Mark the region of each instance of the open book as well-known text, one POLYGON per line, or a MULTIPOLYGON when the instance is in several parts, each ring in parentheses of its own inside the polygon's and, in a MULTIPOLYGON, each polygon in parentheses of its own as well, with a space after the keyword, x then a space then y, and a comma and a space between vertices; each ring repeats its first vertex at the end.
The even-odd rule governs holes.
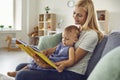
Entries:
POLYGON ((41 53, 40 52, 38 48, 34 46, 29 45, 21 40, 16 40, 16 42, 17 46, 18 46, 28 54, 29 54, 32 58, 34 54, 36 54, 47 63, 53 67, 53 68, 57 69, 57 66, 45 55, 41 53))

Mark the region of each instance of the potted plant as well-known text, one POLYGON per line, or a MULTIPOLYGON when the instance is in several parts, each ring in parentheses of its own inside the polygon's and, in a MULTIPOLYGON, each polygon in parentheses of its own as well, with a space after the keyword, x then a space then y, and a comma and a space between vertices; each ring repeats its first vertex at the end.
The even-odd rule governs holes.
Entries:
POLYGON ((12 28, 12 26, 7 26, 10 28, 12 28))
POLYGON ((46 6, 45 9, 46 13, 49 13, 49 9, 50 10, 49 6, 46 6))
POLYGON ((4 27, 4 25, 0 25, 0 28, 3 29, 4 27))

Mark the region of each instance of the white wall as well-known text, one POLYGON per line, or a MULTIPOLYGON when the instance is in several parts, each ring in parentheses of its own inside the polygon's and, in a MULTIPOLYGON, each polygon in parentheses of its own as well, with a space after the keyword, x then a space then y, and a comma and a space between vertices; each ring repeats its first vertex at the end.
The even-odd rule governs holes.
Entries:
POLYGON ((29 41, 28 35, 32 30, 33 32, 33 28, 37 25, 38 25, 38 0, 22 0, 22 31, 18 31, 16 35, 16 37, 21 39, 27 42, 29 41))
MULTIPOLYGON (((22 31, 18 31, 16 35, 16 37, 21 39, 27 42, 29 42, 28 33, 30 33, 37 24, 38 26, 38 22, 39 14, 41 13, 45 13, 44 7, 49 6, 51 8, 50 13, 55 13, 57 16, 57 23, 62 19, 64 21, 61 27, 63 28, 67 26, 67 25, 74 24, 74 21, 72 16, 73 10, 73 8, 69 8, 67 5, 67 1, 70 1, 68 0, 61 0, 63 1, 59 0, 22 0, 22 31)), ((93 0, 94 4, 95 4, 95 8, 99 10, 102 9, 108 10, 109 14, 109 29, 111 30, 113 29, 120 30, 120 21, 119 23, 120 15, 119 16, 120 12, 119 6, 120 0, 93 0)), ((77 0, 73 0, 75 1, 77 0)))
MULTIPOLYGON (((73 9, 74 8, 71 8, 67 7, 67 1, 70 1, 68 0, 61 0, 63 1, 59 0, 22 0, 22 31, 14 32, 17 33, 16 36, 18 38, 20 38, 27 42, 28 41, 29 41, 28 35, 26 35, 32 31, 34 26, 38 25, 38 18, 40 17, 38 17, 40 13, 45 13, 44 7, 49 6, 51 8, 50 13, 55 13, 57 16, 57 23, 62 19, 64 21, 62 27, 63 28, 68 25, 73 24, 74 24, 74 21, 72 17, 73 9)), ((120 1, 120 0, 93 0, 95 7, 95 8, 99 10, 102 9, 108 10, 109 14, 109 29, 111 30, 115 29, 113 30, 120 30, 120 21, 119 23, 120 15, 120 8, 119 10, 120 4, 119 5, 120 1)), ((75 1, 77 0, 73 0, 75 1)))
POLYGON ((62 19, 64 21, 62 26, 60 27, 64 27, 63 28, 68 25, 71 24, 75 23, 74 22, 72 16, 73 9, 68 7, 67 6, 67 1, 69 0, 61 0, 63 1, 59 0, 49 0, 51 1, 47 0, 40 0, 39 3, 39 13, 45 13, 44 7, 45 8, 47 6, 51 7, 50 8, 50 13, 55 13, 57 16, 57 23, 62 19))
MULTIPOLYGON (((65 27, 65 26, 70 24, 74 24, 74 21, 72 17, 73 8, 71 8, 67 7, 67 1, 70 1, 68 0, 61 0, 63 1, 59 0, 39 0, 39 13, 45 13, 44 8, 46 7, 44 6, 49 6, 51 8, 50 12, 52 13, 56 13, 57 15, 57 20, 58 22, 61 18, 62 19, 64 20, 63 27, 65 27)), ((115 29, 119 29, 120 31, 120 23, 119 21, 120 17, 119 13, 120 15, 120 8, 119 10, 120 4, 119 6, 120 0, 93 0, 96 10, 98 9, 99 10, 103 9, 108 10, 109 14, 109 24, 108 22, 109 28, 110 30, 115 29)), ((73 0, 75 1, 77 0, 73 0)))
MULTIPOLYGON (((68 25, 73 24, 74 24, 74 21, 72 16, 73 10, 73 8, 69 8, 67 5, 67 1, 70 1, 68 0, 61 0, 63 1, 59 0, 22 0, 23 5, 22 6, 22 26, 23 30, 17 33, 17 37, 19 37, 26 41, 29 41, 28 38, 27 34, 32 31, 34 26, 38 25, 38 20, 40 12, 41 13, 45 13, 44 7, 49 6, 51 8, 50 13, 55 13, 57 16, 57 23, 62 19, 64 21, 62 26, 61 27, 63 28, 68 25)), ((120 11, 119 6, 120 0, 93 0, 95 7, 95 8, 99 10, 102 9, 108 10, 109 14, 109 29, 111 30, 113 29, 120 30, 120 21, 119 23, 120 15, 119 17, 120 11)), ((77 0, 73 0, 75 1, 77 0)))
MULTIPOLYGON (((10 34, 8 33, 16 35, 15 37, 18 39, 21 39, 26 42, 29 42, 29 39, 28 34, 32 31, 34 27, 38 25, 38 12, 39 14, 38 9, 39 11, 38 6, 38 1, 40 0, 19 0, 21 1, 17 0, 16 1, 17 3, 17 1, 22 3, 21 5, 20 3, 15 5, 17 5, 16 9, 17 7, 17 11, 15 12, 19 12, 17 14, 17 18, 15 19, 19 19, 16 21, 18 21, 16 25, 18 27, 22 27, 22 30, 20 31, 8 31, 0 32, 2 33, 1 36, 0 34, 1 38, 4 38, 8 35, 10 34), (18 7, 19 9, 21 11, 18 11, 18 7), (20 12, 22 15, 19 15, 20 12), (3 33, 3 37, 2 35, 3 33), (21 23, 18 23, 19 22, 21 23)), ((6 47, 7 46, 7 42, 6 44, 5 39, 3 39, 1 40, 0 38, 0 42, 3 44, 0 44, 0 49, 2 47, 6 47)))
POLYGON ((120 0, 93 0, 95 5, 95 8, 99 10, 102 9, 108 10, 109 14, 109 18, 108 16, 109 20, 108 18, 109 21, 108 22, 109 30, 120 30, 120 20, 119 22, 120 16, 120 8, 119 10, 120 4, 120 0))

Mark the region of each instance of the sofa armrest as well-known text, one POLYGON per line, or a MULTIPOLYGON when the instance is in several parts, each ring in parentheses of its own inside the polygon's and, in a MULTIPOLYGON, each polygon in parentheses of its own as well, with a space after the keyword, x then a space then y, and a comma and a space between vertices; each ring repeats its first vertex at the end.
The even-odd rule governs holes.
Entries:
POLYGON ((119 60, 120 62, 120 47, 118 47, 114 49, 109 52, 104 56, 103 56, 94 69, 90 75, 87 80, 120 80, 120 67, 119 69, 120 65, 119 62, 120 64, 119 60))
POLYGON ((115 31, 117 32, 113 32, 109 34, 108 40, 105 46, 105 48, 102 54, 102 56, 106 55, 106 53, 107 53, 113 49, 119 46, 120 46, 120 31, 115 31))

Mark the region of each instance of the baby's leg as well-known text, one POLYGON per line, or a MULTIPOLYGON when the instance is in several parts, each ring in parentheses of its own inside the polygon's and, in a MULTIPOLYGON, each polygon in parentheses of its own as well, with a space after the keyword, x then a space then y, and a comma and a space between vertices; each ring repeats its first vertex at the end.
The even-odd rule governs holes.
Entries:
POLYGON ((7 71, 7 75, 11 77, 15 77, 17 73, 18 72, 22 70, 24 70, 28 69, 28 66, 25 66, 25 67, 18 71, 8 72, 7 71))
POLYGON ((11 77, 15 77, 17 73, 17 71, 13 72, 8 72, 7 75, 11 77))

